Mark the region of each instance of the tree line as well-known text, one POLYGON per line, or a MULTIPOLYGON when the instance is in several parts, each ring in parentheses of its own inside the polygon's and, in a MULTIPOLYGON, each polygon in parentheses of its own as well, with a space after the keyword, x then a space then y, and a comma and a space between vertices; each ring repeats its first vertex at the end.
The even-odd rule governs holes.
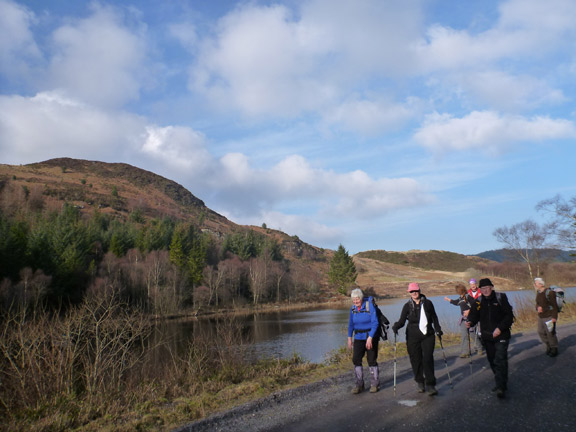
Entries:
MULTIPOLYGON (((297 300, 301 295, 319 292, 321 276, 285 258, 277 241, 268 236, 246 229, 220 237, 200 229, 195 223, 178 221, 167 217, 144 220, 136 211, 126 220, 96 211, 90 216, 81 213, 79 208, 65 202, 59 211, 47 210, 37 203, 33 206, 6 206, 6 200, 0 201, 0 231, 0 307, 6 308, 13 304, 58 306, 79 303, 87 294, 106 295, 112 293, 133 304, 137 304, 154 313, 174 313, 185 308, 223 307, 297 300)), ((25 194, 24 201, 31 195, 25 194)))

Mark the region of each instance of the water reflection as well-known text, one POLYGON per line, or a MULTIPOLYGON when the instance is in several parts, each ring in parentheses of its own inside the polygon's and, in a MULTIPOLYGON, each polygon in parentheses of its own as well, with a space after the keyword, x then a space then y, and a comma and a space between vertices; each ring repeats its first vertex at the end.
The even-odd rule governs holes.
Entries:
MULTIPOLYGON (((324 362, 328 353, 346 344, 349 306, 344 306, 339 309, 324 309, 297 311, 261 313, 237 318, 205 319, 175 323, 164 324, 161 330, 170 334, 174 349, 181 349, 189 340, 206 341, 227 345, 241 351, 243 356, 249 359, 255 359, 264 357, 287 358, 296 353, 305 359, 314 362, 324 362)), ((433 303, 444 331, 458 332, 457 323, 460 309, 443 300, 444 296, 428 297, 433 303)), ((401 309, 407 300, 408 299, 382 300, 378 302, 383 312, 393 324, 399 318, 401 309)), ((524 301, 533 302, 534 292, 530 290, 506 292, 513 307, 524 301)), ((576 287, 566 289, 566 297, 572 300, 576 298, 576 287)), ((404 328, 399 333, 398 341, 404 341, 404 328)), ((389 338, 394 337, 390 329, 389 338)), ((455 294, 449 298, 456 298, 455 294)))

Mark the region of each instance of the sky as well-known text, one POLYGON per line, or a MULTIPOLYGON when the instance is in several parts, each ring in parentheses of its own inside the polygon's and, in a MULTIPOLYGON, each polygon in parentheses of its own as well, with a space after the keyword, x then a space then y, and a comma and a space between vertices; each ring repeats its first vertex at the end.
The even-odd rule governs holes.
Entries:
POLYGON ((480 0, 288 0, 282 1, 144 0, 100 1, 62 0, 0 0, 0 164, 27 164, 59 157, 129 163, 180 183, 212 209, 236 223, 276 228, 321 248, 336 249, 341 243, 351 254, 369 250, 445 250, 469 255, 503 247, 492 234, 496 228, 545 217, 534 209, 539 201, 557 196, 576 196, 576 25, 576 3, 572 0, 480 0))

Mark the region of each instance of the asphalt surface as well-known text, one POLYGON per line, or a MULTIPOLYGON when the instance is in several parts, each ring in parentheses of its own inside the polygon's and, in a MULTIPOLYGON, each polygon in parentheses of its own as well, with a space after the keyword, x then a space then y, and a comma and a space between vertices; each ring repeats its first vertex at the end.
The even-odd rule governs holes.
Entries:
MULTIPOLYGON (((397 359, 396 389, 394 393, 393 361, 380 362, 380 392, 373 394, 367 392, 357 395, 350 394, 353 383, 353 373, 325 380, 295 389, 284 391, 180 428, 174 432, 230 431, 304 432, 309 431, 401 431, 421 432, 444 431, 488 432, 492 431, 553 432, 576 431, 576 324, 559 325, 560 355, 552 359, 545 355, 543 346, 535 332, 514 335, 509 348, 509 379, 507 397, 499 400, 491 390, 494 385, 494 379, 485 356, 474 355, 471 359, 459 359, 456 347, 445 348, 446 362, 440 349, 435 350, 435 361, 438 395, 433 397, 418 393, 407 357, 397 359)), ((368 385, 368 371, 365 367, 365 380, 368 385)))

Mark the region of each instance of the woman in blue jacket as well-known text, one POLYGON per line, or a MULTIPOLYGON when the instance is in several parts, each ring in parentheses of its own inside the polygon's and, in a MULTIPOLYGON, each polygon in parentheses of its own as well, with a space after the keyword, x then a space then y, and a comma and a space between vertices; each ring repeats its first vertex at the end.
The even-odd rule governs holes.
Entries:
POLYGON ((371 376, 371 383, 370 392, 373 393, 377 392, 379 388, 379 373, 377 360, 378 352, 378 338, 376 335, 378 328, 378 319, 375 307, 370 307, 372 304, 372 297, 364 298, 362 290, 357 288, 351 291, 351 296, 353 305, 351 306, 348 329, 348 348, 353 350, 352 360, 354 365, 355 379, 356 384, 351 393, 358 394, 364 390, 364 385, 362 361, 365 354, 366 354, 371 376))

